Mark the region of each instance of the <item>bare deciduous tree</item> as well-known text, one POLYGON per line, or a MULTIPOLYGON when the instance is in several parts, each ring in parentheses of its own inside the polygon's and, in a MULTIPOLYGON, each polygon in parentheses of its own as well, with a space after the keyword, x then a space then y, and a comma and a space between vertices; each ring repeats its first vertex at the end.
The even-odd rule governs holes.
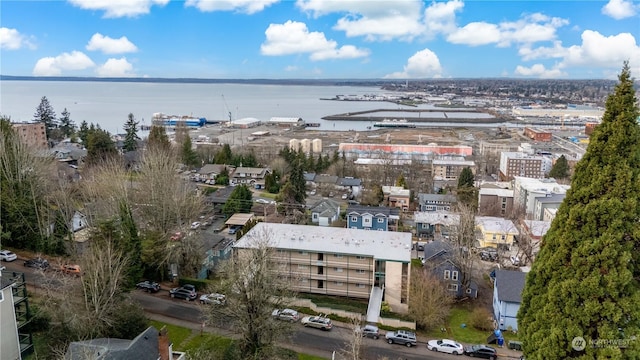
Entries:
POLYGON ((473 271, 474 259, 471 254, 471 250, 474 245, 476 229, 475 220, 475 209, 467 204, 458 203, 457 207, 460 220, 458 224, 452 228, 449 236, 453 246, 454 256, 454 260, 459 269, 461 278, 461 284, 464 290, 470 288, 473 271))
POLYGON ((409 313, 416 321, 419 326, 424 329, 431 329, 443 325, 448 315, 453 299, 442 283, 427 271, 411 271, 411 281, 409 309, 409 313))
POLYGON ((226 306, 218 307, 211 307, 206 313, 208 323, 216 324, 222 323, 231 324, 231 330, 240 335, 239 347, 244 359, 269 359, 275 356, 275 344, 291 331, 291 323, 284 321, 280 321, 271 316, 274 308, 286 308, 294 294, 291 289, 291 279, 280 274, 279 270, 281 265, 277 261, 277 253, 272 246, 273 234, 266 228, 255 229, 246 235, 243 249, 236 248, 232 258, 221 265, 219 272, 223 278, 218 292, 223 291, 227 297, 226 306))
POLYGON ((342 360, 361 360, 365 359, 364 351, 365 349, 364 339, 362 334, 361 329, 364 325, 363 319, 354 318, 350 318, 350 322, 348 324, 349 336, 345 339, 346 341, 344 348, 339 351, 337 355, 337 359, 342 360))

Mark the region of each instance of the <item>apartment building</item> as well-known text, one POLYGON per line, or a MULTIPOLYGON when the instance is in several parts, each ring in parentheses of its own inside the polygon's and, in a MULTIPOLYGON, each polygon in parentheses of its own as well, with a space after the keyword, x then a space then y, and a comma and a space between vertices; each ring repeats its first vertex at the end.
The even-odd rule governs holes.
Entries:
MULTIPOLYGON (((536 207, 536 198, 551 196, 551 194, 565 194, 570 187, 569 185, 562 185, 557 183, 555 179, 536 179, 516 176, 514 179, 514 205, 517 209, 521 209, 528 215, 534 214, 536 207)), ((539 210, 544 214, 544 209, 539 210)))
POLYGON ((410 207, 411 199, 410 194, 411 194, 410 190, 399 186, 382 186, 382 190, 384 198, 383 201, 387 206, 401 209, 403 211, 408 211, 410 207))
POLYGON ((504 216, 513 212, 514 206, 514 193, 513 189, 492 188, 484 187, 479 189, 478 211, 480 215, 489 216, 504 216))
POLYGON ((516 176, 540 179, 545 177, 543 164, 546 163, 544 157, 532 155, 522 152, 502 152, 500 157, 499 176, 502 181, 507 181, 511 180, 516 176))
POLYGON ((233 246, 239 252, 256 246, 267 237, 269 242, 276 250, 276 258, 280 265, 280 273, 291 280, 293 289, 300 292, 368 299, 371 304, 386 301, 395 312, 404 313, 408 311, 411 251, 411 233, 374 231, 329 227, 313 227, 302 225, 271 223, 258 223, 233 246))
POLYGON ((449 194, 436 194, 418 193, 418 201, 419 211, 450 211, 454 208, 457 203, 457 197, 453 195, 449 194))
POLYGON ((46 135, 46 131, 44 123, 12 123, 11 125, 22 142, 28 146, 40 149, 44 149, 48 148, 48 143, 46 135))
POLYGON ((458 177, 464 168, 469 167, 474 175, 476 172, 476 166, 474 161, 464 160, 464 158, 442 158, 438 159, 434 159, 432 162, 432 172, 434 180, 438 180, 457 181, 458 177))

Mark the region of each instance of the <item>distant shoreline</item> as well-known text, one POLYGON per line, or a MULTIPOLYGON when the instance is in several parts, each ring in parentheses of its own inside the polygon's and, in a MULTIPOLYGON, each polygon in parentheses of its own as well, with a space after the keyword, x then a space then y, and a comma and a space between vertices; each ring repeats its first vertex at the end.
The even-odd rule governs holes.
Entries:
POLYGON ((392 82, 388 80, 370 79, 357 80, 355 79, 322 79, 318 80, 314 79, 210 79, 188 78, 135 78, 123 77, 119 78, 87 77, 27 76, 0 75, 0 81, 61 81, 84 82, 115 82, 138 83, 166 83, 189 84, 237 84, 260 85, 303 85, 326 86, 364 86, 379 87, 392 82))

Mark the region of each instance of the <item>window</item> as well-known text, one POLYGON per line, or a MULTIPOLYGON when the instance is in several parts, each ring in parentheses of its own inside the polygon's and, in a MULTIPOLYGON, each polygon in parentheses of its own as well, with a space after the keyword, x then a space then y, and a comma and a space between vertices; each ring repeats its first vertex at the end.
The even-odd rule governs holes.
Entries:
POLYGON ((356 256, 357 261, 358 260, 363 260, 367 258, 364 256, 356 256))
POLYGON ((506 240, 506 235, 501 235, 501 240, 504 241, 506 240))
POLYGON ((428 228, 428 224, 424 223, 421 224, 422 229, 427 229, 428 228))
POLYGON ((449 280, 450 278, 450 271, 448 270, 444 270, 444 278, 445 280, 449 280))
POLYGON ((471 288, 467 288, 465 292, 468 294, 471 294, 472 290, 471 288))
POLYGON ((298 264, 298 269, 300 269, 304 270, 309 268, 309 265, 298 264))
POLYGON ((342 258, 345 257, 341 254, 334 254, 334 257, 338 258, 342 258))
POLYGON ((308 283, 308 279, 304 278, 302 278, 298 281, 301 283, 308 283))
POLYGON ((363 223, 368 224, 371 222, 371 219, 367 217, 366 217, 364 218, 363 219, 363 223))
POLYGON ((362 269, 356 269, 356 273, 359 274, 364 274, 366 271, 362 269))
POLYGON ((343 268, 336 267, 335 269, 334 267, 334 271, 337 272, 343 272, 343 268))
POLYGON ((334 285, 337 286, 343 286, 343 282, 336 282, 338 281, 334 282, 334 285))
POLYGON ((318 219, 318 214, 316 213, 313 214, 313 219, 316 220, 318 219))
POLYGON ((451 276, 452 274, 452 280, 458 280, 458 271, 452 271, 451 276))
POLYGON ((356 286, 358 288, 365 288, 365 284, 357 283, 356 286))
POLYGON ((353 222, 357 222, 357 217, 355 216, 351 216, 350 221, 353 222))
POLYGON ((457 291, 458 289, 458 285, 456 284, 448 284, 447 289, 450 291, 457 291))
POLYGON ((382 218, 378 218, 377 221, 379 223, 384 223, 384 219, 382 218))
POLYGON ((496 234, 493 234, 492 236, 492 240, 496 240, 497 239, 496 234))
POLYGON ((0 301, 1 303, 4 299, 4 294, 2 290, 0 290, 0 301))
POLYGON ((299 251, 299 254, 303 255, 307 255, 310 254, 306 251, 299 251))

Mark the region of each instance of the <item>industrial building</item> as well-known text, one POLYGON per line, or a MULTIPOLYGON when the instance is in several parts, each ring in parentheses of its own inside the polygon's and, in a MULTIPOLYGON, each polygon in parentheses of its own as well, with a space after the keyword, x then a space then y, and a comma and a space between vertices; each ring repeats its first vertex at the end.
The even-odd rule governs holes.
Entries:
POLYGON ((304 122, 302 118, 296 117, 271 117, 268 121, 267 123, 269 124, 281 126, 303 126, 304 122))
POLYGON ((552 140, 552 134, 551 132, 538 129, 536 129, 529 127, 525 127, 524 132, 524 136, 528 137, 535 141, 548 142, 552 140))
POLYGON ((243 118, 235 120, 229 123, 229 127, 240 129, 244 129, 251 128, 258 126, 262 123, 259 119, 251 117, 247 117, 249 118, 243 118))

